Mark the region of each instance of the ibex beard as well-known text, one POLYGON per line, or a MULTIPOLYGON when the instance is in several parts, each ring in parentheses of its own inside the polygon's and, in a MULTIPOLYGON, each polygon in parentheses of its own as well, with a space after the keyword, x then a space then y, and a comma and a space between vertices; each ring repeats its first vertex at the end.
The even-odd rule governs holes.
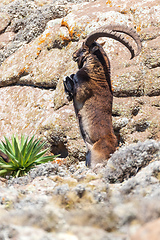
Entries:
POLYGON ((103 162, 109 158, 112 153, 116 150, 117 144, 117 139, 114 133, 112 122, 112 109, 113 95, 111 86, 110 71, 110 62, 102 46, 94 41, 101 37, 109 37, 115 39, 125 45, 131 53, 131 58, 138 55, 141 49, 141 42, 139 36, 133 29, 119 25, 110 25, 102 27, 91 33, 83 43, 81 48, 73 53, 73 60, 77 62, 79 70, 75 74, 65 77, 64 82, 64 88, 69 101, 73 100, 75 112, 79 122, 80 131, 87 148, 86 159, 86 166, 93 167, 98 163, 103 162), (133 38, 137 44, 138 50, 136 55, 134 50, 127 40, 126 40, 121 36, 121 32, 125 33, 133 38))

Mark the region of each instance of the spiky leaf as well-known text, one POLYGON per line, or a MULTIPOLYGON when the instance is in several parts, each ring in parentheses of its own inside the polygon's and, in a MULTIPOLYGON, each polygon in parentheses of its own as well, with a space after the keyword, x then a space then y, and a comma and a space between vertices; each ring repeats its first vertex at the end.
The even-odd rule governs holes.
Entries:
POLYGON ((32 168, 36 165, 50 161, 53 161, 57 156, 51 155, 53 156, 44 156, 48 149, 42 150, 44 146, 47 143, 43 142, 41 144, 41 139, 37 140, 38 139, 33 140, 35 136, 32 136, 30 140, 28 141, 29 138, 24 136, 25 135, 21 135, 21 139, 19 142, 17 134, 16 137, 12 134, 11 143, 6 136, 5 138, 5 142, 1 141, 0 146, 0 150, 4 153, 9 157, 9 162, 5 162, 3 158, 1 156, 0 159, 0 176, 3 175, 11 175, 17 177, 21 176, 25 174, 32 168))

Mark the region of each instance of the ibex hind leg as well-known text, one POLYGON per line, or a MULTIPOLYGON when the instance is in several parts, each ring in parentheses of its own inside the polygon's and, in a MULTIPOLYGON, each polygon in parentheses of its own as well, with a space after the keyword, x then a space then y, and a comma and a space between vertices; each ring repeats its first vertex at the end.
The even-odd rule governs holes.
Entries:
POLYGON ((103 138, 99 139, 96 143, 94 143, 91 153, 91 166, 94 167, 97 163, 101 163, 110 158, 111 154, 115 152, 117 145, 117 140, 115 136, 113 137, 112 135, 112 140, 108 137, 107 138, 103 138))
POLYGON ((97 163, 100 163, 109 158, 110 155, 107 147, 105 143, 105 139, 100 139, 100 140, 95 143, 94 143, 92 147, 90 147, 90 143, 88 148, 88 144, 86 144, 87 148, 86 159, 86 166, 90 168, 94 168, 97 163))
MULTIPOLYGON (((92 144, 87 142, 86 140, 85 142, 87 150, 86 157, 86 165, 87 167, 91 167, 91 153, 93 146, 92 144)), ((81 133, 83 137, 84 140, 85 136, 83 133, 83 132, 81 127, 81 133)))
POLYGON ((89 149, 86 154, 86 165, 87 167, 91 167, 91 151, 89 149))

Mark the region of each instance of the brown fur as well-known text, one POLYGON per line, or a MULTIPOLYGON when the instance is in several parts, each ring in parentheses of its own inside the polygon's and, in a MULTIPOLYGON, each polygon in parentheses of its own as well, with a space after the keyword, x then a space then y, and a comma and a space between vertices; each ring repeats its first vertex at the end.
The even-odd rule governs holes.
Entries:
MULTIPOLYGON (((112 123, 112 105, 113 97, 111 88, 110 73, 110 66, 108 58, 103 49, 99 44, 93 43, 91 47, 89 48, 83 44, 82 48, 81 48, 73 54, 74 59, 77 59, 77 62, 80 69, 74 76, 73 74, 71 80, 73 83, 73 101, 76 114, 78 118, 81 134, 86 144, 87 149, 86 160, 86 165, 89 166, 92 164, 92 166, 109 158, 111 153, 115 152, 117 145, 117 140, 114 134, 112 123)), ((64 80, 65 88, 67 93, 67 84, 64 80)))

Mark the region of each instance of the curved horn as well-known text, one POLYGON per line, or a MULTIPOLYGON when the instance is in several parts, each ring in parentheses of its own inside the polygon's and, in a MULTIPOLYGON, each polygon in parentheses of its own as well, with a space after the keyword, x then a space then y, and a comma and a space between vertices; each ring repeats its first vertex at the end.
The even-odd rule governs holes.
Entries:
POLYGON ((137 35, 136 31, 131 28, 127 27, 123 25, 105 25, 92 32, 91 33, 87 38, 85 41, 85 43, 88 47, 89 46, 100 37, 107 37, 112 38, 120 42, 128 48, 131 53, 131 59, 138 55, 140 52, 142 47, 141 42, 141 41, 138 34, 137 35), (138 50, 137 51, 136 55, 135 52, 135 51, 126 39, 120 34, 118 33, 124 33, 128 35, 134 39, 137 45, 138 50))

